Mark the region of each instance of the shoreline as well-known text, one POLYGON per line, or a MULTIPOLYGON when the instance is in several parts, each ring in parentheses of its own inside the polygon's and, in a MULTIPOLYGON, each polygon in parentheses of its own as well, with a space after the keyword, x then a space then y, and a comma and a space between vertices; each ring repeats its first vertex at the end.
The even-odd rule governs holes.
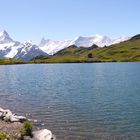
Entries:
POLYGON ((27 65, 40 64, 95 64, 99 63, 97 64, 103 63, 101 64, 112 63, 140 63, 140 61, 107 61, 103 62, 54 62, 54 63, 52 62, 48 63, 50 62, 46 63, 24 63, 18 64, 20 63, 16 64, 17 63, 13 64, 1 64, 0 62, 0 66, 1 66, 5 65, 3 66, 8 65, 27 65))
POLYGON ((33 123, 35 122, 23 116, 19 116, 14 114, 8 109, 4 109, 0 107, 0 140, 22 140, 20 139, 25 140, 54 140, 56 139, 54 135, 53 135, 51 131, 45 128, 40 130, 36 130, 33 123))

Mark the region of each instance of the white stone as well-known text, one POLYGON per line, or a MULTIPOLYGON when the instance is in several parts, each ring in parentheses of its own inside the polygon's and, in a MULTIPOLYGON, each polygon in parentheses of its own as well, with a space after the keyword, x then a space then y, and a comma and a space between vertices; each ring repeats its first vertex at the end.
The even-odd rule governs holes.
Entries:
POLYGON ((3 113, 1 111, 0 113, 0 118, 4 117, 3 116, 3 113))
POLYGON ((4 109, 0 108, 0 112, 4 112, 4 109))
POLYGON ((55 139, 51 131, 46 129, 42 129, 44 130, 34 131, 33 134, 33 140, 55 140, 55 139))
POLYGON ((27 120, 27 118, 23 116, 21 116, 11 115, 9 119, 11 122, 22 122, 27 120))
POLYGON ((11 115, 9 119, 11 122, 19 122, 19 119, 17 118, 13 115, 11 115))
POLYGON ((10 110, 4 110, 3 117, 4 115, 4 120, 6 120, 6 121, 10 120, 10 115, 11 117, 12 113, 10 110))
POLYGON ((23 116, 18 116, 14 114, 9 110, 8 109, 4 110, 5 109, 0 108, 0 118, 4 119, 5 121, 18 122, 22 122, 27 120, 27 118, 23 116))

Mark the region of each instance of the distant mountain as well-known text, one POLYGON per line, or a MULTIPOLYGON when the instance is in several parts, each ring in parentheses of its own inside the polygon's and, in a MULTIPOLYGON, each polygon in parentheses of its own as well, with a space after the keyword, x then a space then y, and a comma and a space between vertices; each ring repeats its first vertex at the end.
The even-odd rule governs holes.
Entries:
POLYGON ((10 38, 9 34, 5 31, 1 31, 3 32, 0 32, 0 58, 11 58, 20 59, 25 61, 29 61, 30 60, 34 57, 38 56, 39 55, 45 55, 45 56, 48 54, 46 53, 41 50, 40 50, 38 46, 33 44, 31 41, 26 41, 28 42, 21 43, 10 38))
POLYGON ((17 46, 11 47, 14 49, 16 48, 17 53, 15 54, 14 54, 14 57, 11 56, 11 53, 13 56, 13 54, 12 53, 16 51, 14 50, 10 50, 12 51, 5 56, 6 57, 10 57, 18 59, 25 60, 23 61, 28 61, 32 59, 34 57, 41 55, 47 56, 47 53, 46 53, 39 49, 40 48, 36 45, 32 44, 32 42, 28 41, 23 43, 22 43, 17 46))
POLYGON ((78 47, 84 47, 86 48, 96 45, 100 47, 108 46, 114 44, 119 43, 121 42, 130 39, 127 37, 123 37, 115 39, 112 39, 106 36, 97 35, 89 37, 84 37, 80 36, 72 40, 56 41, 55 41, 48 39, 47 40, 43 38, 38 46, 34 44, 30 41, 23 42, 23 43, 16 41, 13 40, 6 31, 2 31, 1 33, 0 31, 0 58, 11 58, 20 59, 26 61, 28 61, 35 57, 40 56, 44 56, 53 55, 60 51, 61 50, 70 46, 74 45, 78 47))
POLYGON ((9 43, 14 42, 10 37, 8 33, 4 30, 5 31, 0 32, 0 44, 9 43))
POLYGON ((50 55, 52 55, 65 48, 66 48, 71 45, 71 40, 59 41, 55 41, 47 39, 46 41, 44 38, 43 38, 40 43, 39 46, 40 49, 50 55))
POLYGON ((96 45, 100 47, 108 46, 114 44, 122 42, 129 39, 129 37, 121 37, 116 39, 112 39, 106 36, 96 35, 95 36, 87 37, 83 37, 81 36, 77 37, 73 40, 56 41, 50 40, 49 39, 45 40, 44 38, 42 39, 39 45, 39 48, 43 51, 49 54, 50 55, 52 55, 63 49, 68 47, 72 45, 76 45, 78 47, 90 47, 95 44, 96 45))
POLYGON ((78 47, 75 45, 70 46, 61 50, 54 55, 52 56, 45 57, 41 57, 34 59, 33 63, 65 63, 90 62, 129 62, 140 61, 140 35, 136 35, 128 40, 118 43, 113 44, 107 47, 99 47, 96 45, 92 45, 92 47, 78 47))

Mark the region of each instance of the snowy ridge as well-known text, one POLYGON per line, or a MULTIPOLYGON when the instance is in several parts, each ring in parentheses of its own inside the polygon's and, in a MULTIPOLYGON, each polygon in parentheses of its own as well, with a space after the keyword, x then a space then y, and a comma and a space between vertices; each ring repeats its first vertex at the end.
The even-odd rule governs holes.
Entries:
POLYGON ((35 45, 30 41, 26 41, 22 43, 12 40, 9 35, 6 31, 2 31, 1 33, 0 31, 0 57, 3 58, 13 58, 20 59, 26 61, 28 61, 35 57, 39 55, 48 55, 48 54, 39 49, 40 48, 36 45, 35 45))
POLYGON ((71 44, 71 40, 59 41, 48 40, 42 39, 39 45, 39 48, 43 51, 50 55, 52 55, 65 48, 70 46, 71 44))
POLYGON ((109 38, 108 36, 94 35, 96 36, 84 37, 80 36, 75 38, 74 40, 57 41, 49 40, 50 39, 45 40, 44 38, 42 39, 39 45, 39 48, 43 51, 49 54, 50 55, 52 55, 59 51, 72 45, 76 45, 78 47, 90 47, 94 44, 100 47, 108 46, 114 44, 119 43, 123 41, 127 40, 131 37, 122 37, 115 39, 109 38))
POLYGON ((95 44, 96 45, 100 47, 108 46, 112 44, 120 43, 121 42, 129 39, 129 37, 122 37, 115 39, 110 38, 107 36, 98 35, 87 37, 80 36, 75 38, 76 39, 70 40, 59 41, 55 41, 48 39, 42 39, 39 45, 35 45, 32 41, 26 41, 22 43, 13 40, 6 31, 2 31, 1 33, 0 31, 0 58, 4 58, 2 57, 9 58, 13 58, 20 59, 26 61, 30 60, 35 57, 41 55, 46 55, 44 56, 51 55, 52 55, 63 49, 68 47, 72 45, 76 45, 78 47, 90 47, 95 44))
POLYGON ((4 30, 5 31, 0 32, 0 42, 1 44, 6 43, 14 42, 10 37, 8 33, 4 30))

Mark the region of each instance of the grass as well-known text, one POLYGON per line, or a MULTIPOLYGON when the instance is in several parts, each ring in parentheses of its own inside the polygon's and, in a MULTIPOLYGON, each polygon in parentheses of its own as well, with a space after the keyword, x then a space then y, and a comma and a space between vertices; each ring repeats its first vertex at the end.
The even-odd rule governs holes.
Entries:
POLYGON ((32 122, 28 121, 26 121, 22 124, 18 125, 20 124, 16 124, 7 122, 1 121, 0 132, 0 140, 23 140, 25 136, 33 137, 32 136, 33 125, 32 122))
POLYGON ((127 41, 112 45, 108 47, 100 48, 95 47, 87 48, 72 46, 64 49, 55 54, 55 55, 47 57, 40 57, 29 62, 32 63, 75 63, 94 62, 133 62, 140 61, 140 35, 138 35, 127 41), (90 58, 89 59, 89 54, 93 56, 90 58))
POLYGON ((0 140, 17 140, 14 136, 4 133, 0 132, 0 140))
POLYGON ((37 60, 33 60, 29 63, 79 63, 86 62, 86 59, 83 57, 68 56, 63 56, 59 57, 55 56, 57 57, 52 57, 45 59, 41 60, 43 59, 37 60))
POLYGON ((131 41, 130 39, 130 41, 126 41, 118 44, 113 45, 108 48, 97 49, 97 50, 93 52, 93 56, 102 61, 109 61, 124 62, 124 61, 129 62, 140 61, 140 40, 131 41))
POLYGON ((7 58, 0 58, 0 65, 4 65, 15 64, 22 64, 24 63, 20 60, 7 58))
POLYGON ((21 130, 21 137, 28 136, 32 137, 32 132, 33 126, 32 122, 28 121, 25 121, 23 125, 23 128, 21 130))

